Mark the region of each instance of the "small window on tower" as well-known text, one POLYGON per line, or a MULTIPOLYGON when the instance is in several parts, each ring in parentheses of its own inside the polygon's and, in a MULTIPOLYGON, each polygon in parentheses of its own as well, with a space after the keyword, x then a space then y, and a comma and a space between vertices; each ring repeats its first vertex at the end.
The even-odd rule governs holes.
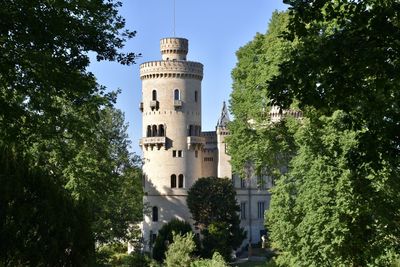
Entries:
POLYGON ((176 175, 174 174, 172 175, 171 176, 171 188, 176 188, 176 175))
POLYGON ((158 133, 159 136, 165 136, 165 134, 164 125, 160 124, 158 128, 159 128, 158 133))
POLYGON ((153 222, 157 222, 158 220, 158 207, 154 206, 152 209, 152 220, 153 222))
POLYGON ((174 100, 180 100, 180 93, 179 89, 175 89, 174 92, 174 100))
POLYGON ((188 136, 193 136, 193 130, 194 132, 193 127, 194 129, 193 125, 189 125, 188 132, 188 136))
POLYGON ((184 181, 184 177, 183 174, 180 174, 178 177, 178 186, 179 188, 183 188, 184 181))
POLYGON ((195 102, 199 101, 198 100, 198 91, 195 91, 194 98, 195 102))
POLYGON ((149 124, 147 127, 147 132, 146 137, 151 137, 152 133, 152 128, 149 124))
POLYGON ((153 125, 152 128, 152 136, 155 137, 157 136, 157 125, 153 125))
POLYGON ((157 92, 158 91, 154 90, 152 92, 152 100, 155 101, 157 100, 157 92))
POLYGON ((199 151, 195 150, 195 158, 199 157, 198 156, 198 152, 199 151))
POLYGON ((182 150, 178 150, 178 157, 182 157, 182 150))

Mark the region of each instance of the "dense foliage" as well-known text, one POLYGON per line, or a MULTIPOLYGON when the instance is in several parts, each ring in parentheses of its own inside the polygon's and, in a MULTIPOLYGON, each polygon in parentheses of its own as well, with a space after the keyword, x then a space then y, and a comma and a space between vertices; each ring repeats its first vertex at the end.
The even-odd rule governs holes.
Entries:
POLYGON ((177 219, 173 219, 161 227, 155 240, 152 252, 153 258, 160 262, 162 262, 165 258, 165 253, 167 250, 169 244, 173 243, 173 233, 180 235, 184 235, 188 233, 192 233, 192 229, 191 225, 187 222, 177 219))
POLYGON ((217 252, 215 252, 212 256, 212 258, 210 259, 198 259, 192 262, 190 266, 191 267, 226 267, 231 266, 227 264, 222 256, 217 252))
POLYGON ((219 252, 225 259, 229 260, 231 256, 232 251, 240 246, 245 237, 245 232, 240 226, 240 221, 238 213, 240 209, 236 201, 236 192, 232 184, 231 180, 223 178, 208 177, 198 179, 194 185, 188 190, 187 204, 196 226, 200 229, 203 236, 202 243, 201 255, 210 259, 215 252, 219 252))
POLYGON ((129 254, 127 252, 127 245, 122 243, 112 243, 103 245, 97 248, 96 266, 102 267, 109 266, 140 267, 155 266, 153 261, 150 256, 139 251, 134 251, 129 254))
POLYGON ((266 34, 257 34, 252 41, 239 49, 236 54, 238 61, 232 72, 233 84, 233 90, 230 101, 231 110, 235 118, 229 126, 232 135, 227 138, 229 144, 228 151, 232 156, 231 163, 235 172, 246 178, 250 167, 259 174, 268 175, 274 178, 280 175, 280 166, 287 166, 293 151, 292 139, 288 135, 288 129, 284 123, 276 123, 272 126, 268 121, 271 101, 264 87, 267 82, 280 73, 279 65, 287 59, 295 44, 285 39, 281 36, 286 29, 289 18, 288 14, 283 12, 274 12, 271 19, 268 30, 266 34))
MULTIPOLYGON (((253 47, 259 42, 260 36, 238 52, 238 64, 233 72, 234 86, 231 103, 236 120, 232 125, 231 152, 236 170, 241 172, 249 161, 254 163, 257 171, 266 167, 277 178, 267 221, 274 247, 281 251, 277 261, 282 266, 388 266, 399 255, 400 225, 400 177, 399 172, 400 122, 400 71, 400 25, 399 21, 400 5, 397 1, 377 1, 373 0, 355 1, 300 1, 286 1, 290 6, 289 20, 278 22, 282 26, 270 48, 278 47, 275 54, 265 48, 261 52, 253 47), (283 109, 300 108, 303 112, 303 119, 297 120, 287 117, 276 123, 269 123, 270 118, 263 108, 265 102, 283 109), (248 59, 259 53, 266 59, 263 66, 248 59), (286 54, 279 52, 280 41, 285 49, 289 43, 291 48, 286 54), (245 111, 250 98, 255 101, 253 110, 245 111), (247 151, 239 142, 251 145, 247 151), (274 67, 278 70, 274 72, 264 71, 274 67), (251 63, 255 66, 253 70, 249 70, 251 63)), ((270 38, 277 21, 275 15, 271 21, 270 28, 264 38, 270 38)))
POLYGON ((16 151, 4 145, 0 145, 0 266, 37 266, 41 265, 58 266, 89 265, 94 252, 94 246, 90 223, 84 202, 77 202, 73 200, 69 193, 58 184, 58 177, 30 166, 29 160, 22 156, 20 151, 16 151))
MULTIPOLYGON (((18 187, 18 181, 13 179, 12 173, 2 177, 2 188, 4 196, 9 197, 2 206, 13 204, 12 210, 21 222, 27 209, 37 210, 37 214, 28 220, 27 225, 47 224, 48 229, 62 228, 58 220, 71 224, 72 233, 65 236, 68 242, 73 242, 75 227, 79 226, 76 221, 82 220, 82 242, 102 243, 132 239, 132 225, 141 219, 140 160, 129 152, 123 114, 113 107, 117 93, 106 93, 104 87, 97 84, 94 75, 87 70, 90 51, 100 60, 117 61, 122 64, 133 64, 136 55, 132 53, 124 54, 119 52, 127 40, 136 34, 125 29, 125 21, 118 13, 121 3, 117 1, 43 1, 45 0, 0 1, 0 107, 0 145, 27 159, 27 169, 34 169, 43 174, 42 183, 47 179, 50 186, 39 186, 34 188, 32 201, 21 202, 16 200, 25 198, 25 190, 12 190, 18 187), (46 209, 35 209, 41 202, 52 207, 63 200, 66 213, 61 206, 56 221, 47 220, 46 209), (66 194, 65 200, 53 198, 57 191, 66 194)), ((40 250, 41 238, 21 230, 18 235, 9 235, 4 243, 17 244, 17 240, 25 241, 40 250)), ((51 246, 55 251, 65 241, 61 238, 52 240, 51 246)), ((41 251, 23 249, 21 259, 30 253, 41 255, 41 251)), ((12 164, 12 158, 5 157, 5 164, 12 164)), ((48 265, 42 258, 35 265, 48 265)), ((2 212, 0 220, 7 221, 2 212)), ((27 186, 24 180, 20 187, 27 186)), ((32 233, 38 231, 33 227, 32 233)), ((15 247, 10 246, 8 252, 15 247)))
POLYGON ((227 267, 228 265, 224 260, 222 256, 217 252, 213 254, 211 259, 203 259, 193 258, 193 252, 195 251, 196 245, 192 238, 194 238, 193 233, 188 233, 184 235, 179 235, 174 233, 173 238, 173 244, 170 245, 166 254, 166 258, 164 262, 166 266, 176 267, 174 266, 191 267, 227 267))
POLYGON ((193 233, 189 232, 184 235, 180 235, 175 233, 173 235, 173 243, 169 245, 166 253, 166 257, 164 263, 166 267, 174 267, 176 266, 189 267, 192 260, 191 254, 195 249, 196 246, 193 240, 193 233))

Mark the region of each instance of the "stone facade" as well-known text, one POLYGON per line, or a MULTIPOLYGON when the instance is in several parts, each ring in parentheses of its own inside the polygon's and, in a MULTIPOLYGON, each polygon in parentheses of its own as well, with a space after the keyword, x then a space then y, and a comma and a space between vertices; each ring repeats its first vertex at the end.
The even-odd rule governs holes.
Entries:
POLYGON ((195 183, 198 178, 211 176, 231 178, 234 185, 237 189, 237 200, 241 207, 241 225, 247 230, 248 238, 243 244, 259 242, 264 231, 263 223, 264 211, 269 205, 270 196, 268 190, 272 185, 271 181, 260 182, 260 178, 251 176, 244 180, 233 175, 230 163, 230 156, 226 154, 225 138, 229 133, 227 126, 229 117, 225 102, 215 131, 201 132, 201 83, 203 76, 203 64, 195 62, 187 61, 188 45, 188 40, 183 38, 165 38, 160 41, 162 60, 143 63, 140 67, 140 75, 142 82, 142 101, 139 106, 142 112, 143 128, 140 144, 143 152, 144 163, 143 167, 144 179, 143 183, 144 195, 143 201, 145 205, 144 219, 141 226, 146 251, 150 249, 159 229, 171 219, 176 218, 193 223, 190 213, 186 205, 187 190, 195 183))

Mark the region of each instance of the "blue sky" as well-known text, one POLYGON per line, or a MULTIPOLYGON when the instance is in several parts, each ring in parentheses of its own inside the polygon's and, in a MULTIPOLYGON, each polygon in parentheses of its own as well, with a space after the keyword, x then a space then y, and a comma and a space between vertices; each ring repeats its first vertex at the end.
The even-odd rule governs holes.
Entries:
MULTIPOLYGON (((265 33, 273 11, 287 9, 281 0, 205 0, 201 1, 189 0, 175 0, 175 36, 189 39, 189 49, 188 60, 200 62, 204 65, 204 77, 202 83, 202 131, 214 130, 224 100, 228 102, 232 84, 231 72, 237 62, 235 52, 242 46, 251 41, 257 32, 265 33)), ((141 113, 138 107, 141 100, 141 81, 139 77, 139 65, 144 62, 161 59, 159 48, 159 39, 166 37, 172 37, 174 32, 173 21, 174 7, 174 0, 123 0, 123 5, 119 12, 125 18, 127 28, 138 31, 136 37, 128 41, 124 50, 142 54, 142 57, 137 59, 137 64, 130 66, 122 66, 116 63, 104 62, 92 62, 90 69, 96 76, 100 84, 104 85, 110 90, 122 89, 116 106, 125 113, 125 119, 129 124, 128 133, 132 143, 132 150, 140 155, 139 139, 141 138, 141 113)))

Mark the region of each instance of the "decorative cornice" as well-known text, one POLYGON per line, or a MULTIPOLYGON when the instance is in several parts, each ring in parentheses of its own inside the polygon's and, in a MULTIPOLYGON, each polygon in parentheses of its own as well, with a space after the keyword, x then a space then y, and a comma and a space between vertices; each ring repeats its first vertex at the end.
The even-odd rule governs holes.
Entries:
POLYGON ((187 61, 181 61, 175 60, 169 61, 164 60, 160 61, 154 61, 146 62, 140 65, 140 78, 143 79, 172 78, 190 78, 202 80, 203 76, 203 64, 197 62, 187 61))

